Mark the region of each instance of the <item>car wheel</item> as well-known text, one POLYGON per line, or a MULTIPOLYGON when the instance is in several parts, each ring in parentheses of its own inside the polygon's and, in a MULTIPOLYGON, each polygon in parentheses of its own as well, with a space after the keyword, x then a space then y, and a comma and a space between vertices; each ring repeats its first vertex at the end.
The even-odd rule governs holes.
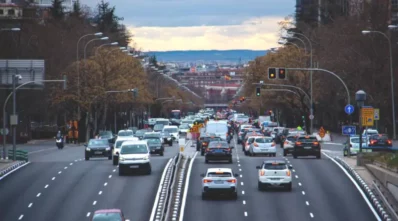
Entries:
POLYGON ((209 160, 205 159, 205 163, 208 164, 209 162, 209 160))
POLYGON ((297 155, 293 154, 293 158, 296 159, 297 159, 297 155))
POLYGON ((113 159, 113 165, 117 165, 118 163, 118 157, 114 156, 113 159))
POLYGON ((108 155, 108 160, 112 160, 112 155, 110 155, 109 157, 108 155))
POLYGON ((347 151, 345 149, 343 155, 346 156, 348 155, 347 151))
POLYGON ((164 151, 160 152, 160 156, 164 156, 164 152, 162 152, 164 151))
POLYGON ((202 192, 202 200, 206 200, 207 198, 206 194, 202 192))
POLYGON ((85 160, 88 161, 89 159, 89 157, 87 156, 85 156, 85 160))
POLYGON ((201 156, 204 156, 204 151, 201 151, 201 156))
POLYGON ((147 175, 150 175, 152 171, 150 166, 149 168, 146 172, 147 175))
POLYGON ((289 183, 286 187, 287 191, 292 191, 292 183, 289 183))
POLYGON ((119 166, 119 176, 123 176, 124 174, 123 168, 119 166))
POLYGON ((237 192, 234 192, 232 195, 232 199, 235 200, 239 199, 238 198, 238 196, 237 192))
POLYGON ((260 191, 264 190, 264 188, 263 184, 259 181, 258 182, 258 190, 260 191))

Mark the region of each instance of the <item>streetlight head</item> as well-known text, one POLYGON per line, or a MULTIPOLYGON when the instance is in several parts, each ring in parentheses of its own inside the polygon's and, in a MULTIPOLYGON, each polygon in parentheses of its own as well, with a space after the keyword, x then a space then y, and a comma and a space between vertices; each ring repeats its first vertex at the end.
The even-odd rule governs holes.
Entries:
POLYGON ((366 101, 366 92, 362 90, 360 90, 356 92, 355 95, 355 100, 358 102, 362 102, 366 101))
POLYGON ((389 30, 390 29, 393 29, 398 28, 398 25, 388 25, 389 30))
POLYGON ((22 29, 18 28, 11 28, 11 31, 20 31, 22 29))
POLYGON ((278 41, 278 44, 284 45, 285 43, 286 42, 280 41, 278 41))
POLYGON ((126 50, 126 47, 122 47, 118 48, 121 50, 126 50))
POLYGON ((102 36, 104 34, 101 32, 97 32, 99 33, 94 33, 95 36, 102 36))
POLYGON ((101 38, 99 39, 101 40, 109 40, 109 37, 103 37, 101 38))
POLYGON ((289 39, 289 37, 285 36, 280 37, 283 39, 289 39))
POLYGON ((116 42, 113 42, 109 45, 114 45, 112 46, 117 45, 120 43, 116 42))
POLYGON ((122 50, 122 52, 128 52, 128 50, 122 50))
POLYGON ((368 30, 363 30, 362 33, 362 34, 366 35, 364 34, 368 34, 372 32, 368 30))

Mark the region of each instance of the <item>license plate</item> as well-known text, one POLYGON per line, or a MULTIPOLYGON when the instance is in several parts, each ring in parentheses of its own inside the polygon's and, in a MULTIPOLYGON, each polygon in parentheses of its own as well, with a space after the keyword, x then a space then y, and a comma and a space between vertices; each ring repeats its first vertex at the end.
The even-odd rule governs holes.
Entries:
POLYGON ((220 180, 217 180, 213 182, 216 184, 222 184, 224 182, 220 180))
POLYGON ((304 147, 304 149, 311 149, 313 147, 309 146, 305 146, 307 147, 304 147))
POLYGON ((137 165, 134 165, 130 166, 130 168, 139 168, 139 166, 137 165))
POLYGON ((280 178, 271 178, 271 180, 280 180, 280 178))
POLYGON ((155 150, 151 150, 151 152, 155 152, 155 150))
POLYGON ((262 149, 262 152, 268 152, 270 150, 266 149, 262 149))
POLYGON ((96 151, 95 154, 102 154, 102 152, 100 151, 96 151))
POLYGON ((220 150, 215 150, 216 153, 222 153, 224 151, 220 150))

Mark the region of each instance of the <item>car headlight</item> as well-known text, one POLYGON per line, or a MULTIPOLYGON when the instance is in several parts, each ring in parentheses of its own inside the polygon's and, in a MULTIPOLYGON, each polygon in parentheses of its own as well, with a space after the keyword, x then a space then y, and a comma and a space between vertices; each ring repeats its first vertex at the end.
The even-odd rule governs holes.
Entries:
POLYGON ((92 150, 91 149, 87 147, 86 150, 88 151, 92 150))
POLYGON ((168 139, 167 137, 167 140, 171 140, 170 136, 168 139))
POLYGON ((107 146, 106 151, 109 151, 110 149, 110 147, 108 147, 107 146))
POLYGON ((124 161, 124 158, 122 157, 119 158, 120 161, 124 161))
POLYGON ((143 156, 143 160, 148 160, 149 158, 149 156, 145 156, 144 158, 143 156))

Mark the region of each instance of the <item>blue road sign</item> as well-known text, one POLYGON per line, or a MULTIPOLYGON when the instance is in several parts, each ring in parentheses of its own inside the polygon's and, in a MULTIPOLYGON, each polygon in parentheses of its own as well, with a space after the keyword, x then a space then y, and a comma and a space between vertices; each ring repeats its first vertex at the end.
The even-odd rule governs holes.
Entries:
POLYGON ((347 104, 349 105, 346 105, 344 109, 347 114, 349 115, 353 113, 354 111, 354 106, 351 105, 351 104, 347 104))
POLYGON ((355 135, 356 133, 356 127, 354 126, 342 126, 342 134, 345 135, 355 135))

